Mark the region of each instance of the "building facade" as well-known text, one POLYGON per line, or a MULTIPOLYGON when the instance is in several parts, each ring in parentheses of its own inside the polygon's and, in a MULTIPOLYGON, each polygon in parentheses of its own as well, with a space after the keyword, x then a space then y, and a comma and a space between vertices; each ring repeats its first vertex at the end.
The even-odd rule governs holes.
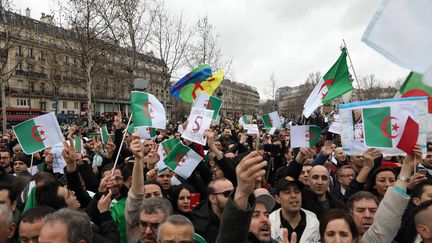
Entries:
POLYGON ((225 79, 214 93, 215 96, 219 96, 223 101, 222 107, 220 113, 220 115, 233 118, 238 117, 244 114, 252 115, 258 113, 259 109, 259 104, 260 98, 259 94, 255 88, 246 84, 240 83, 225 79))
MULTIPOLYGON (((75 56, 66 50, 66 40, 71 31, 53 25, 53 16, 42 14, 40 21, 30 18, 30 10, 26 10, 25 16, 0 9, 1 13, 0 20, 0 52, 2 75, 7 78, 5 85, 6 96, 5 103, 6 107, 17 108, 26 108, 30 111, 36 109, 45 112, 53 111, 68 117, 84 117, 88 107, 87 103, 88 99, 87 83, 82 74, 77 72, 80 63, 75 56)), ((167 114, 171 114, 172 102, 169 92, 169 84, 165 88, 164 81, 166 65, 151 53, 144 54, 138 53, 136 67, 133 71, 127 69, 125 64, 131 62, 132 51, 117 46, 105 54, 97 72, 93 76, 94 83, 91 88, 92 102, 92 110, 97 117, 120 111, 125 112, 130 112, 130 92, 133 88, 132 80, 136 77, 141 77, 149 80, 149 85, 146 90, 154 95, 162 102, 166 103, 167 114)))

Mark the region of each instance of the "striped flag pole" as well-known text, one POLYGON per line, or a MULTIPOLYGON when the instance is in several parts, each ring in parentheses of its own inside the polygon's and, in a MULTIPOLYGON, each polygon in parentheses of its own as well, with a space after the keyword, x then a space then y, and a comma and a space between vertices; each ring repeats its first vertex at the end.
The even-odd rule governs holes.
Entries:
POLYGON ((123 134, 122 140, 119 147, 118 151, 113 168, 112 167, 111 175, 113 175, 116 167, 121 150, 125 139, 125 137, 127 133, 128 128, 130 124, 131 120, 133 116, 132 112, 129 118, 128 122, 123 134))

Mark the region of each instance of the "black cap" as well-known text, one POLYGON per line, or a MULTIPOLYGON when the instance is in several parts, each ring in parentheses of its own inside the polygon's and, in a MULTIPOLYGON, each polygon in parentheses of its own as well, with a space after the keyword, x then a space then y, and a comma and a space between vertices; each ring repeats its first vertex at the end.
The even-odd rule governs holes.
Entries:
POLYGON ((297 180, 290 176, 286 176, 286 177, 279 179, 276 185, 276 195, 278 195, 280 191, 285 190, 288 186, 292 184, 296 184, 299 188, 300 190, 304 188, 304 184, 301 182, 297 180))

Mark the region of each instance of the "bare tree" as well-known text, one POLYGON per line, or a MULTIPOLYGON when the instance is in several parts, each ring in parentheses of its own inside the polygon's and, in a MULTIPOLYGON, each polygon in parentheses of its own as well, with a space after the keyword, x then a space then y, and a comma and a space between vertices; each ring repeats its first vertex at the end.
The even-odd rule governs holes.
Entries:
MULTIPOLYGON (((183 14, 175 15, 168 11, 162 3, 155 11, 155 20, 152 27, 151 43, 155 51, 158 58, 162 60, 164 64, 162 72, 165 76, 163 78, 163 89, 165 90, 170 84, 171 79, 173 75, 179 68, 183 66, 187 47, 191 37, 192 33, 185 21, 183 14)), ((166 108, 166 99, 164 99, 164 105, 166 108)))
POLYGON ((200 19, 199 19, 195 27, 195 34, 192 39, 190 43, 188 48, 188 52, 186 56, 187 64, 191 69, 203 64, 208 64, 215 70, 223 69, 225 72, 229 74, 232 62, 232 59, 224 60, 222 57, 221 50, 218 46, 218 41, 219 35, 214 33, 216 28, 209 22, 208 16, 206 16, 200 19))
POLYGON ((376 79, 375 75, 374 74, 370 74, 360 78, 359 83, 360 87, 364 92, 363 91, 364 99, 367 100, 376 99, 380 98, 380 93, 384 87, 384 82, 376 79))
POLYGON ((113 8, 114 1, 92 0, 69 0, 64 12, 67 23, 70 30, 65 34, 63 42, 66 54, 78 61, 77 66, 80 78, 84 79, 86 83, 86 87, 88 104, 88 126, 92 128, 93 122, 93 117, 92 99, 94 84, 98 73, 107 68, 106 61, 111 60, 110 56, 110 52, 118 46, 118 40, 114 39, 110 31, 107 17, 102 17, 100 13, 101 8, 111 4, 109 8, 113 8))
MULTIPOLYGON (((5 134, 7 126, 6 107, 6 96, 5 89, 11 76, 17 71, 19 72, 23 72, 21 68, 22 64, 28 57, 27 51, 15 42, 14 38, 18 36, 21 30, 13 21, 21 21, 11 17, 16 14, 11 12, 11 2, 6 0, 0 0, 0 77, 2 112, 2 130, 5 134), (15 48, 15 56, 13 52, 15 48)), ((20 16, 17 15, 19 19, 20 16)))

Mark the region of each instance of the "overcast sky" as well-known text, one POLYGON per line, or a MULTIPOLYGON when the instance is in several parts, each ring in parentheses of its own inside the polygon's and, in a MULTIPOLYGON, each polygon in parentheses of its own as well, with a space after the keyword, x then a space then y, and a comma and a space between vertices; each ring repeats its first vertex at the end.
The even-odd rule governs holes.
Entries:
MULTIPOLYGON (((343 38, 346 42, 358 77, 370 74, 375 74, 376 78, 385 81, 394 81, 407 75, 409 71, 402 68, 392 63, 370 48, 361 41, 361 37, 371 17, 381 1, 376 0, 226 0, 166 0, 168 6, 177 11, 183 11, 190 23, 194 22, 200 17, 207 15, 219 35, 219 46, 224 56, 228 58, 233 58, 232 75, 237 82, 241 82, 257 87, 263 99, 267 92, 263 92, 269 85, 270 74, 274 72, 279 87, 286 86, 293 86, 303 83, 309 73, 319 71, 324 74, 338 58, 343 38)), ((14 0, 16 8, 21 8, 23 14, 26 7, 31 8, 31 17, 39 19, 41 12, 50 13, 50 9, 56 8, 52 4, 53 0, 14 0)))

